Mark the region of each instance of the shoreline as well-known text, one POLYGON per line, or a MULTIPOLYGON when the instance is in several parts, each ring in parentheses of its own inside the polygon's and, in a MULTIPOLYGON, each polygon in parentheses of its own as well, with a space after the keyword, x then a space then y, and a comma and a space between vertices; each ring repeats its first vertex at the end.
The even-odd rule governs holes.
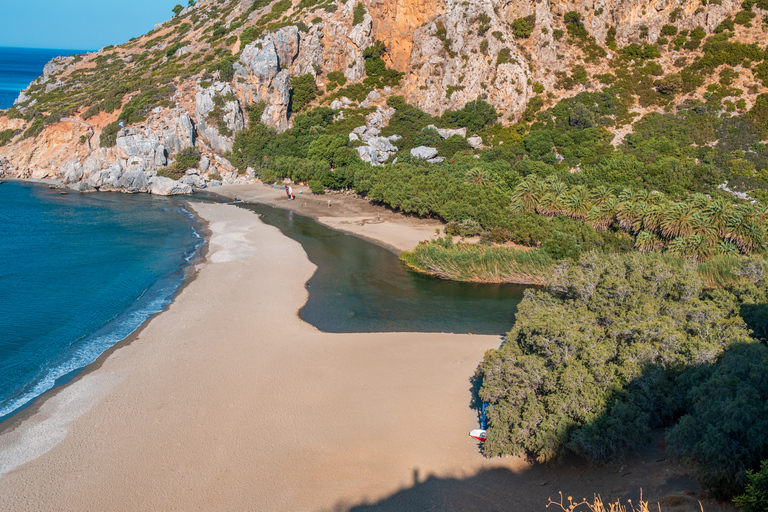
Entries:
MULTIPOLYGON (((197 272, 167 309, 147 322, 128 342, 102 356, 100 363, 45 400, 35 412, 0 436, 0 490, 12 510, 317 510, 422 510, 440 505, 443 509, 484 510, 545 510, 547 499, 561 491, 572 494, 601 492, 604 498, 625 494, 635 481, 603 479, 606 469, 567 465, 554 472, 514 457, 486 460, 466 432, 477 426, 477 412, 471 408, 471 377, 485 350, 499 345, 498 336, 395 333, 363 334, 325 334, 297 318, 308 293, 304 285, 315 270, 300 245, 259 220, 252 212, 222 204, 198 203, 191 207, 210 224, 208 252, 195 267, 197 272)), ((664 466, 676 478, 691 479, 676 466, 655 462, 655 453, 632 468, 637 473, 664 466)))
MULTIPOLYGON (((129 345, 154 318, 166 311, 189 284, 195 279, 200 263, 204 261, 208 250, 208 242, 210 235, 210 229, 207 221, 195 213, 188 200, 184 200, 182 207, 190 213, 194 219, 192 223, 193 229, 200 238, 201 242, 195 250, 193 257, 180 263, 179 267, 175 272, 182 273, 181 280, 172 295, 168 297, 169 303, 165 308, 150 315, 129 334, 112 345, 98 355, 95 360, 56 379, 52 387, 34 397, 28 402, 10 413, 0 421, 0 436, 13 429, 37 413, 47 400, 93 371, 98 370, 109 355, 120 348, 129 345)), ((16 179, 8 179, 12 181, 40 185, 56 185, 58 180, 16 179)))

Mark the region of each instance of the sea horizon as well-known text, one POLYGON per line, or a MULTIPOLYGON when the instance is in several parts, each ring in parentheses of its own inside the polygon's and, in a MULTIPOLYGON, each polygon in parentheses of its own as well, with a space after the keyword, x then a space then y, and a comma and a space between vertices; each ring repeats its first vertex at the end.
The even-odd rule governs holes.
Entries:
POLYGON ((55 57, 87 53, 89 50, 43 48, 35 48, 4 46, 0 46, 0 109, 7 109, 12 107, 20 92, 28 87, 30 83, 43 74, 44 66, 55 57))

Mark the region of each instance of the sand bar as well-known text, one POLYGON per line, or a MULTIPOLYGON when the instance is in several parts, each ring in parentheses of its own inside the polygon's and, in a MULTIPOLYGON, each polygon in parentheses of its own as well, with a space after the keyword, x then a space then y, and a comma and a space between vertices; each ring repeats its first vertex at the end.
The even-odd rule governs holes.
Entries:
POLYGON ((290 511, 545 510, 547 498, 561 492, 590 496, 592 492, 618 495, 651 485, 666 493, 695 486, 690 476, 671 464, 651 460, 628 477, 624 468, 597 469, 567 464, 556 471, 529 466, 516 458, 485 460, 466 433, 477 425, 476 413, 470 407, 470 377, 486 349, 498 346, 498 337, 436 334, 326 334, 299 320, 297 312, 308 296, 304 284, 314 271, 301 246, 245 210, 222 204, 196 204, 193 209, 210 224, 210 248, 195 277, 166 312, 155 317, 131 343, 108 354, 99 366, 50 396, 33 414, 0 436, 0 509, 18 511, 91 510, 95 511, 206 510, 290 511))

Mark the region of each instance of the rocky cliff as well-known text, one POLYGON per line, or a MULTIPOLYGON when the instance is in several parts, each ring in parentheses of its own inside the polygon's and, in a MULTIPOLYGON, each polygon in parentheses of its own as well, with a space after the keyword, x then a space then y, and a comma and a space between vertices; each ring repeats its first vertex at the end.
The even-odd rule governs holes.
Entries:
MULTIPOLYGON (((359 155, 375 165, 395 154, 390 139, 378 136, 393 112, 386 104, 387 97, 398 95, 430 115, 441 115, 480 98, 495 107, 503 125, 531 119, 531 113, 582 91, 598 90, 618 77, 629 81, 643 73, 636 59, 626 58, 628 48, 656 47, 650 81, 685 72, 684 66, 701 56, 701 41, 735 18, 740 23, 733 40, 763 43, 762 21, 768 2, 751 2, 745 10, 734 0, 693 3, 680 0, 659 0, 649 3, 632 0, 559 1, 351 0, 345 3, 331 0, 201 0, 147 34, 91 54, 55 59, 45 67, 44 74, 21 93, 14 107, 0 116, 0 176, 64 179, 80 190, 183 192, 224 182, 249 181, 248 175, 238 175, 225 157, 237 133, 258 121, 281 132, 290 128, 297 109, 329 104, 340 119, 364 108, 365 125, 349 136, 360 140, 359 155), (175 156, 186 147, 197 148, 204 162, 191 169, 174 168, 175 156), (297 108, 294 81, 305 76, 320 89, 297 108), (379 50, 389 71, 373 67, 370 50, 379 50)), ((747 109, 764 89, 748 66, 738 65, 734 70, 740 97, 747 109)), ((688 97, 703 97, 716 78, 710 78, 686 90, 688 97)), ((648 85, 631 109, 641 114, 655 107, 641 97, 655 86, 648 85)), ((618 140, 631 129, 631 122, 613 125, 618 140)))

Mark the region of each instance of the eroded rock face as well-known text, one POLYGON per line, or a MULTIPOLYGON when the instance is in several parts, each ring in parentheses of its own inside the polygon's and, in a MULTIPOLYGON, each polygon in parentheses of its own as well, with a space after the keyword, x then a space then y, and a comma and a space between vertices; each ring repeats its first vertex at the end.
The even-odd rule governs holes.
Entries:
POLYGON ((373 19, 372 30, 374 38, 387 44, 388 52, 387 58, 391 67, 402 72, 407 71, 414 43, 413 37, 414 31, 426 22, 430 21, 444 12, 445 4, 444 0, 370 0, 367 4, 373 19))
POLYGON ((197 131, 201 138, 203 138, 214 151, 223 154, 232 149, 232 141, 235 134, 245 128, 244 116, 239 102, 229 84, 218 82, 205 89, 200 88, 195 97, 195 115, 197 131))
MULTIPOLYGON (((241 95, 250 103, 265 102, 266 106, 261 121, 281 132, 288 128, 288 108, 290 101, 290 69, 299 54, 300 46, 299 30, 294 26, 289 26, 263 36, 257 41, 246 46, 239 61, 235 66, 235 82, 241 95)), ((311 56, 302 65, 311 68, 317 56, 311 56)))

